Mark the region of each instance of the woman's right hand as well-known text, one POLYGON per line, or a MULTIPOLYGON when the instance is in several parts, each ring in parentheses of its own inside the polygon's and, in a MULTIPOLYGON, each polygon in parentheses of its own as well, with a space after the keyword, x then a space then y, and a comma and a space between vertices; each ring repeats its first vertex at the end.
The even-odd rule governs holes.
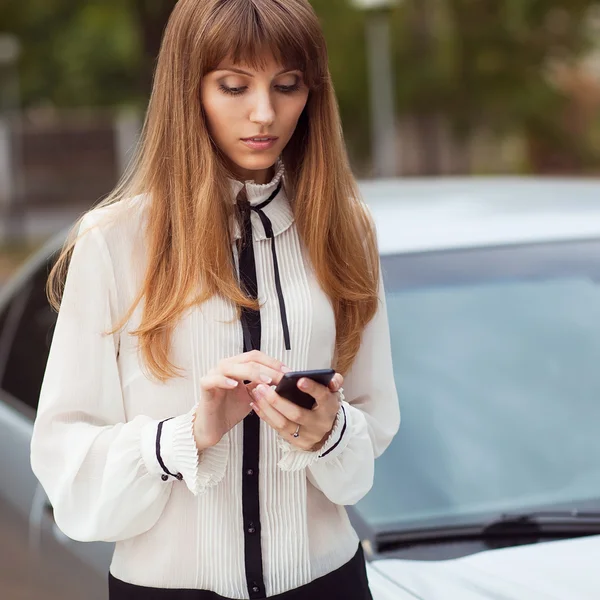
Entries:
POLYGON ((278 384, 284 373, 291 370, 282 363, 257 350, 248 352, 223 360, 200 380, 200 397, 196 410, 194 422, 194 436, 198 449, 202 450, 217 444, 225 434, 246 417, 251 411, 250 402, 255 401, 250 393, 256 386, 262 383, 273 385, 278 384), (244 381, 250 382, 245 386, 244 381))

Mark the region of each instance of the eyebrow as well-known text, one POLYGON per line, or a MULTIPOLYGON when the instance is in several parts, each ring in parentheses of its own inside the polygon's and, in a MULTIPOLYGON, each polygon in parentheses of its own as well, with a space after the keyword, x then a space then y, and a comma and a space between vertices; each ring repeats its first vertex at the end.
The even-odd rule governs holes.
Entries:
MULTIPOLYGON (((230 71, 244 75, 252 77, 255 76, 251 73, 235 67, 224 67, 215 69, 215 71, 230 71)), ((299 69, 295 69, 286 68, 281 71, 275 74, 275 77, 279 76, 286 73, 293 72, 299 69)))

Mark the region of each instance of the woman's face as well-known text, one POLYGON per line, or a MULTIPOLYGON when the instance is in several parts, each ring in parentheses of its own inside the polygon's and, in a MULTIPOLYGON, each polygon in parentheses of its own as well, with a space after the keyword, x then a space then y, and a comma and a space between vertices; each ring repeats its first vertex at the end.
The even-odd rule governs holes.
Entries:
POLYGON ((308 89, 303 80, 303 72, 295 70, 288 71, 271 57, 261 71, 225 60, 203 78, 201 90, 201 99, 212 138, 228 160, 230 168, 239 179, 267 183, 272 175, 272 167, 292 136, 308 98, 308 89))

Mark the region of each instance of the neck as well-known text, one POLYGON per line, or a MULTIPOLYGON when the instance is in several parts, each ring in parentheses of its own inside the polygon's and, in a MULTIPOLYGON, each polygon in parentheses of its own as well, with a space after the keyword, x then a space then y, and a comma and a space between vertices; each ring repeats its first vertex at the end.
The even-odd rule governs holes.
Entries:
POLYGON ((257 184, 265 184, 270 182, 273 178, 275 174, 275 164, 266 169, 258 170, 243 169, 233 165, 232 167, 233 174, 236 179, 242 182, 249 181, 247 180, 253 181, 257 184))

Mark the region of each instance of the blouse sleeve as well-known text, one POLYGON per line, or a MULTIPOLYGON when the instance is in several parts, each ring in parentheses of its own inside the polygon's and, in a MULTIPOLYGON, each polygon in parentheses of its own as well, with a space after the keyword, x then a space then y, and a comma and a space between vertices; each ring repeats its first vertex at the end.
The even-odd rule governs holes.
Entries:
POLYGON ((283 470, 295 470, 306 468, 308 479, 333 502, 340 505, 351 505, 363 498, 372 487, 374 472, 374 460, 384 452, 399 429, 400 413, 397 393, 394 378, 384 285, 380 269, 378 300, 379 306, 374 317, 365 328, 360 348, 353 364, 344 381, 343 389, 346 399, 342 402, 331 434, 319 452, 309 452, 297 450, 285 440, 279 440, 284 452, 279 465, 283 470))
POLYGON ((198 454, 193 437, 193 410, 165 421, 159 421, 140 414, 128 422, 125 412, 117 360, 119 334, 107 335, 116 322, 117 293, 110 254, 102 233, 93 224, 93 211, 84 218, 79 233, 85 232, 77 241, 73 251, 42 385, 31 443, 31 466, 52 504, 57 525, 67 536, 80 541, 117 541, 138 535, 148 530, 158 521, 169 498, 173 484, 185 485, 196 495, 218 483, 224 474, 228 440, 227 436, 216 446, 198 454))

